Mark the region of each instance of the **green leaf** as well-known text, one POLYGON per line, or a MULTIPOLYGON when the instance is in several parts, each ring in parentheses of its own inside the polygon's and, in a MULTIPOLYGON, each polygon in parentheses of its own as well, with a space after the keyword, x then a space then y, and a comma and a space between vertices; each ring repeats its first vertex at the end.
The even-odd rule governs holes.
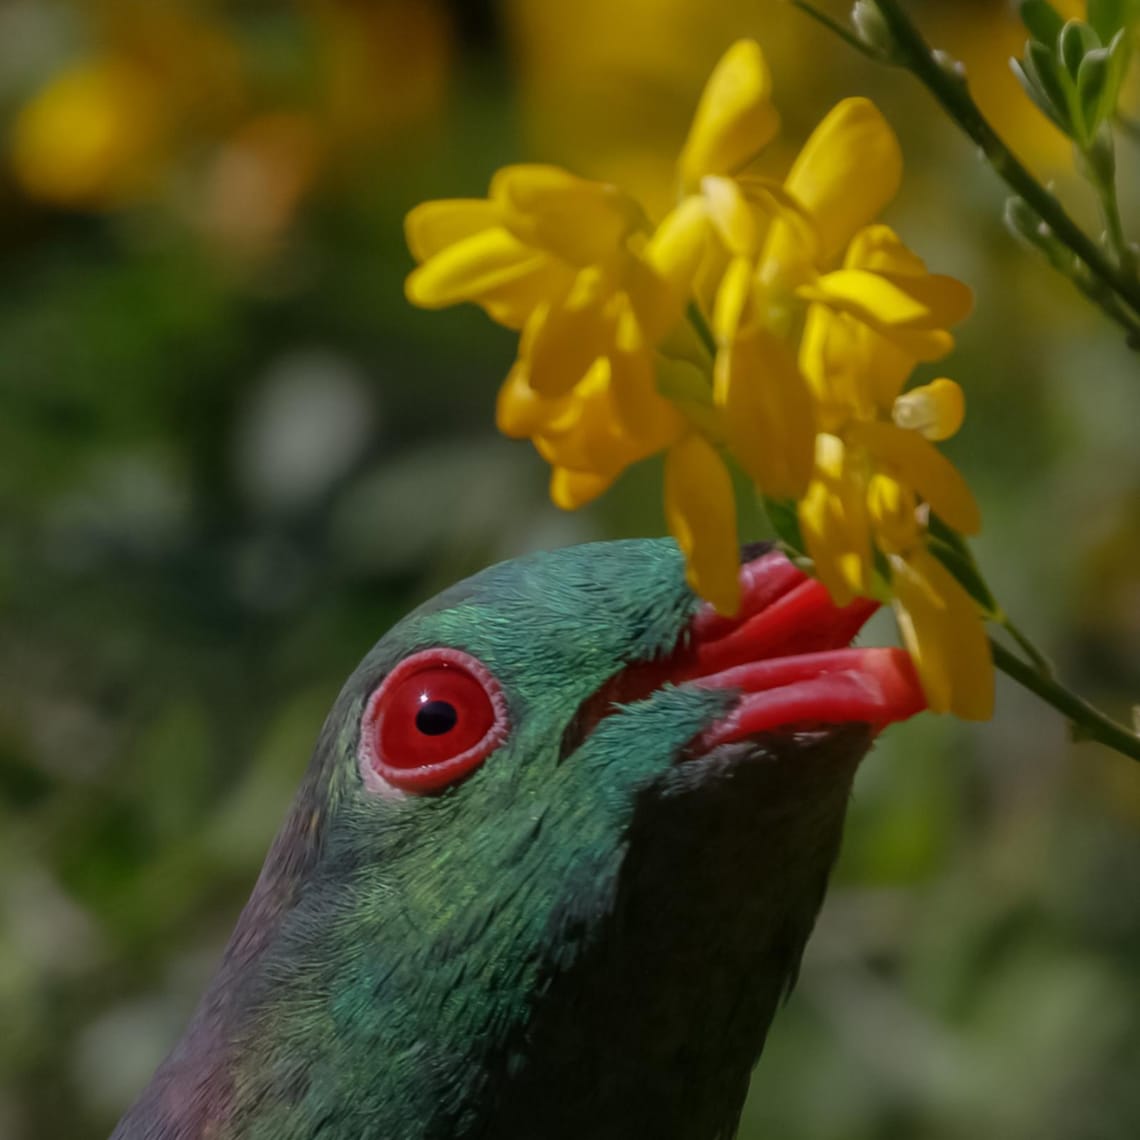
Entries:
POLYGON ((1047 95, 1043 90, 1031 63, 1011 58, 1010 62, 1013 73, 1030 99, 1045 116, 1066 134, 1072 134, 1067 121, 1063 121, 1047 95))
POLYGON ((1022 61, 1013 61, 1015 73, 1032 100, 1061 130, 1072 137, 1074 133, 1073 110, 1076 100, 1074 84, 1060 67, 1052 50, 1043 44, 1031 40, 1026 46, 1026 55, 1022 61))
POLYGON ((996 619, 1001 615, 1001 607, 991 592, 975 562, 973 555, 966 541, 935 514, 931 513, 928 528, 928 549, 937 557, 988 615, 996 619))
POLYGON ((1088 0, 1086 7, 1086 20, 1096 32, 1102 43, 1108 43, 1130 20, 1135 18, 1137 5, 1134 0, 1088 0))
POLYGON ((1114 35, 1109 43, 1109 76, 1102 97, 1101 115, 1104 119, 1108 119, 1115 114, 1122 86, 1126 77, 1131 58, 1132 40, 1127 28, 1122 28, 1114 35))
POLYGON ((1073 19, 1067 22, 1062 29, 1058 37, 1056 54, 1071 78, 1075 81, 1081 63, 1088 52, 1103 45, 1091 27, 1082 21, 1073 19))
MULTIPOLYGON (((1111 74, 1110 50, 1102 47, 1089 51, 1081 61, 1077 76, 1077 99, 1085 134, 1091 137, 1104 116, 1104 98, 1111 74)), ((1110 115, 1113 107, 1109 107, 1110 115)))
POLYGON ((1052 45, 1057 42, 1064 24, 1064 19, 1047 0, 1023 0, 1019 9, 1022 22, 1035 40, 1047 45, 1052 45))
POLYGON ((790 500, 779 500, 763 496, 763 505, 773 530, 782 542, 796 552, 802 553, 806 550, 800 527, 795 503, 790 500))

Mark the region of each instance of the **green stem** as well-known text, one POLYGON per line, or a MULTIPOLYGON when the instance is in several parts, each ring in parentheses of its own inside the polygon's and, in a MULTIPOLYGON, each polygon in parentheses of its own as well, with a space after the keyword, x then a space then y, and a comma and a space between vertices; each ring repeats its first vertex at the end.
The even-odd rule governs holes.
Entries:
POLYGON ((883 57, 866 44, 841 23, 817 8, 805 0, 789 0, 791 6, 802 11, 863 55, 878 62, 884 62, 883 57))
POLYGON ((1126 267, 1131 258, 1120 215, 1115 182, 1113 181, 1105 186, 1101 195, 1102 211, 1104 215, 1109 246, 1120 265, 1126 267))
POLYGON ((1043 675, 1034 667, 1023 661, 1003 646, 990 639, 996 666, 1017 682, 1065 715, 1079 731, 1079 738, 1094 740, 1140 763, 1140 737, 1125 726, 1104 715, 1087 702, 1051 678, 1043 675))
POLYGON ((1036 212, 1058 239, 1065 245, 1135 314, 1140 314, 1140 281, 1113 263, 1100 247, 1071 219, 1059 202, 1026 168, 997 134, 971 96, 964 76, 932 50, 897 0, 874 0, 895 47, 895 61, 910 72, 922 83, 951 118, 981 150, 989 164, 1003 181, 1036 212))
POLYGON ((1115 123, 1125 135, 1129 137, 1133 142, 1140 141, 1140 121, 1130 116, 1117 111, 1114 120, 1115 123))
POLYGON ((1134 350, 1140 350, 1140 318, 1128 308, 1117 295, 1101 287, 1090 280, 1085 282, 1070 276, 1069 278, 1080 292, 1126 333, 1128 346, 1134 350))
POLYGON ((687 317, 702 343, 709 353, 711 357, 715 358, 718 352, 718 346, 714 335, 699 307, 696 302, 690 302, 687 309, 687 317))
POLYGON ((1105 240, 1108 249, 1118 267, 1125 272, 1134 273, 1134 259, 1126 238, 1120 213, 1115 178, 1110 175, 1102 176, 1094 172, 1096 168, 1092 162, 1085 161, 1090 170, 1090 180, 1096 193, 1105 227, 1105 240))
POLYGON ((1055 678, 1055 667, 1049 659, 1021 629, 1003 612, 998 616, 997 621, 1028 657, 1030 662, 1041 675, 1050 679, 1055 678))

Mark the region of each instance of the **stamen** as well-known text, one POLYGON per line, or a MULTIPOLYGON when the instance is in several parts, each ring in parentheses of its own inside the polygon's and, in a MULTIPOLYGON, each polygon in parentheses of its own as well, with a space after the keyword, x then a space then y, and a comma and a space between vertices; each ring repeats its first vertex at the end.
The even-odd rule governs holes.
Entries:
POLYGON ((903 394, 895 400, 892 410, 894 424, 905 429, 917 431, 929 440, 936 441, 947 439, 956 433, 963 422, 965 409, 963 391, 956 382, 943 378, 903 394))

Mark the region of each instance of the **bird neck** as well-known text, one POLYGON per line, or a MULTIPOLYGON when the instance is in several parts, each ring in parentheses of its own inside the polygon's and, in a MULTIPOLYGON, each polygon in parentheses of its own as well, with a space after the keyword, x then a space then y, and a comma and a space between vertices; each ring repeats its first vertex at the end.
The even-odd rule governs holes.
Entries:
POLYGON ((295 906, 303 885, 319 860, 324 832, 320 806, 327 796, 328 766, 321 762, 323 751, 320 747, 288 817, 273 844, 250 897, 229 940, 220 965, 182 1038, 157 1070, 149 1085, 118 1125, 110 1140, 198 1140, 207 1136, 219 1140, 234 1135, 230 1127, 238 1108, 236 1043, 241 1039, 243 1026, 255 1015, 250 1000, 258 988, 254 985, 277 941, 284 922, 295 906))
MULTIPOLYGON (((442 908, 434 886, 440 869, 389 861, 381 895, 338 852, 344 824, 330 837, 317 806, 335 800, 318 762, 273 848, 212 983, 185 1035, 111 1140, 376 1140, 451 1140, 654 1136, 658 1140, 706 1140, 731 1135, 771 1019, 792 983, 837 850, 851 777, 869 740, 857 725, 854 738, 787 741, 787 756, 731 766, 711 791, 707 766, 679 764, 663 784, 647 791, 616 848, 581 834, 582 849, 570 853, 553 823, 512 838, 465 893, 442 908), (506 873, 525 864, 522 845, 549 870, 541 892, 506 873)), ((605 825, 591 817, 579 829, 605 825)))

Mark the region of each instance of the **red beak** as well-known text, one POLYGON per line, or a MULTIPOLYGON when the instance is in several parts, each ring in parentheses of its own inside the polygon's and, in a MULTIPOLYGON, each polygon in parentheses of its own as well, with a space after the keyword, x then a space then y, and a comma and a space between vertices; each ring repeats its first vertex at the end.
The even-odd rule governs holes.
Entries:
POLYGON ((850 643, 879 605, 861 598, 842 608, 834 605, 822 584, 806 576, 782 555, 769 551, 741 567, 742 606, 738 615, 727 619, 706 606, 694 616, 687 638, 667 662, 658 663, 663 682, 738 691, 741 697, 726 717, 709 728, 695 743, 696 754, 780 728, 866 723, 877 733, 888 724, 908 718, 926 708, 926 701, 909 656, 899 648, 851 648, 850 643))

